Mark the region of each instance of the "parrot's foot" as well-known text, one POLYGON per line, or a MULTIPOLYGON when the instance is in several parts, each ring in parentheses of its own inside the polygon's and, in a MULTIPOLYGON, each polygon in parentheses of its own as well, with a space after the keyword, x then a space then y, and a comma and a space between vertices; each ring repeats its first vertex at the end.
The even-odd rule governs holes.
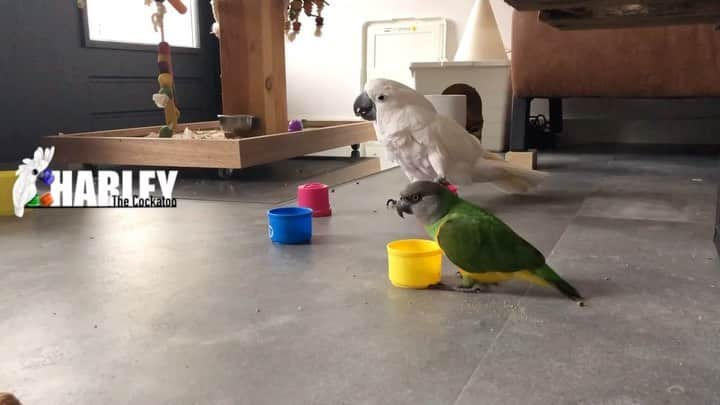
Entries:
POLYGON ((449 291, 455 291, 455 287, 451 286, 449 286, 441 282, 439 283, 428 286, 428 289, 436 290, 449 291))
POLYGON ((469 293, 473 293, 486 292, 489 290, 489 286, 484 284, 475 284, 471 287, 455 286, 449 286, 442 283, 431 285, 427 289, 446 291, 458 292, 469 293))
POLYGON ((485 292, 489 291, 489 285, 477 283, 470 287, 466 287, 460 286, 454 287, 453 290, 457 292, 470 293, 474 293, 485 292))

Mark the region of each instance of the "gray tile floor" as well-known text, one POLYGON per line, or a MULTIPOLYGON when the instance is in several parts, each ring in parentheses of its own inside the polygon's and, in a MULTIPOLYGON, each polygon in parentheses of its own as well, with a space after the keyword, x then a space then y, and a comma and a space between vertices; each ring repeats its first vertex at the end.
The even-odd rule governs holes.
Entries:
MULTIPOLYGON (((461 195, 494 211, 547 254, 551 264, 585 294, 587 307, 580 307, 553 292, 521 284, 502 285, 491 293, 472 294, 394 289, 387 280, 385 244, 393 239, 423 236, 420 225, 384 210, 384 200, 395 195, 406 181, 395 169, 337 187, 332 197, 335 216, 315 221, 315 240, 311 246, 274 246, 267 242, 265 212, 270 205, 184 200, 173 210, 44 210, 20 220, 0 218, 0 388, 14 392, 28 404, 637 404, 720 404, 720 267, 711 241, 718 169, 718 156, 543 152, 539 163, 554 176, 531 195, 508 196, 482 185, 461 189, 461 195)), ((452 283, 454 269, 446 263, 445 278, 452 283)))

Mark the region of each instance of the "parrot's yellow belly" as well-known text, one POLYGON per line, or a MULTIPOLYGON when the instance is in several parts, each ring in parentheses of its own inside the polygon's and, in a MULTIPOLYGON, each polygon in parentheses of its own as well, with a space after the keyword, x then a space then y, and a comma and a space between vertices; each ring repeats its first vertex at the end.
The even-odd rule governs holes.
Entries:
POLYGON ((549 283, 529 271, 525 270, 513 272, 494 272, 472 273, 460 269, 460 272, 463 277, 467 277, 483 284, 493 284, 513 280, 522 280, 546 287, 550 287, 549 283))

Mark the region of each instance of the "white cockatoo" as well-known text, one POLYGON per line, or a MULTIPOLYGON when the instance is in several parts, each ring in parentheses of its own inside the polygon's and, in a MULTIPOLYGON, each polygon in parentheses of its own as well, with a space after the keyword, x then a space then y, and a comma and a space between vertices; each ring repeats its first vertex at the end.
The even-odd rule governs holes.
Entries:
POLYGON ((361 95, 357 97, 354 103, 354 111, 356 115, 373 122, 379 140, 385 147, 390 159, 399 164, 411 182, 418 181, 432 181, 462 185, 477 182, 490 182, 505 192, 525 192, 540 183, 546 177, 545 173, 517 166, 506 161, 499 156, 484 149, 479 140, 453 119, 438 113, 429 100, 406 85, 388 79, 375 79, 367 82, 361 95))
POLYGON ((54 155, 54 147, 44 148, 38 147, 34 153, 33 159, 25 158, 19 166, 16 172, 17 177, 13 187, 13 203, 16 217, 23 217, 24 213, 24 208, 37 194, 37 189, 36 182, 39 175, 42 174, 49 165, 54 155))

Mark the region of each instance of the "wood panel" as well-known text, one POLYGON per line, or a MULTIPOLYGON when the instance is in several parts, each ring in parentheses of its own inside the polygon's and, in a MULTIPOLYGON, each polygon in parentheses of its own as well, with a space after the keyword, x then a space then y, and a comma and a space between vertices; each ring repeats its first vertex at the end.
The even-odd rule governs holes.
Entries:
POLYGON ((592 29, 602 29, 697 24, 714 24, 720 22, 720 1, 714 0, 595 0, 505 0, 508 4, 521 11, 540 11, 539 20, 563 30, 592 29))
POLYGON ((81 163, 113 165, 161 166, 184 167, 212 167, 235 168, 241 167, 237 142, 230 140, 197 140, 166 138, 99 137, 95 136, 56 136, 44 139, 44 144, 55 146, 55 156, 54 161, 58 163, 81 163))
POLYGON ((277 0, 216 0, 220 27, 220 49, 223 114, 250 114, 260 118, 260 127, 263 133, 277 133, 287 130, 287 102, 285 60, 284 7, 285 2, 277 0))

